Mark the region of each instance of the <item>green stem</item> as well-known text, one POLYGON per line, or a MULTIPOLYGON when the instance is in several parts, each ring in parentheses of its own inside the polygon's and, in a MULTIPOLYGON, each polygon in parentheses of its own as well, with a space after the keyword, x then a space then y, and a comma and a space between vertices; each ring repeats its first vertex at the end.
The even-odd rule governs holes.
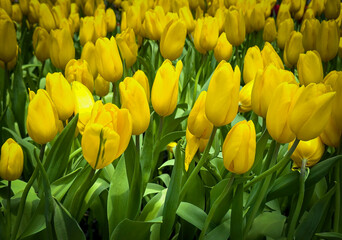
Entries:
POLYGON ((243 186, 243 182, 237 185, 234 196, 232 204, 231 215, 230 239, 235 240, 243 240, 244 238, 243 227, 244 223, 243 218, 243 192, 244 194, 243 186))
POLYGON ((194 169, 191 173, 189 177, 186 181, 182 188, 180 194, 179 201, 180 203, 183 199, 188 189, 192 184, 192 183, 199 172, 201 168, 205 163, 207 160, 209 153, 209 151, 213 142, 217 129, 217 128, 215 125, 210 136, 209 140, 205 149, 200 160, 194 169))
POLYGON ((341 202, 341 181, 340 176, 341 172, 340 171, 341 165, 340 161, 338 161, 335 170, 335 178, 336 184, 335 201, 335 205, 334 224, 334 232, 339 232, 340 224, 340 212, 341 206, 340 208, 341 202))
POLYGON ((209 171, 207 172, 211 173, 216 180, 218 182, 222 180, 222 179, 221 175, 217 172, 214 165, 209 162, 206 162, 204 165, 204 167, 209 171))
POLYGON ((304 197, 305 189, 305 180, 306 164, 307 160, 303 158, 300 172, 299 183, 300 185, 298 198, 295 210, 290 224, 289 231, 287 239, 289 240, 293 240, 294 239, 294 235, 295 229, 298 219, 301 209, 304 197))
POLYGON ((7 217, 7 235, 9 240, 11 237, 11 181, 8 181, 8 186, 7 203, 7 215, 6 213, 7 217))
POLYGON ((159 123, 158 133, 157 138, 159 141, 162 137, 162 133, 164 121, 164 117, 162 116, 160 116, 159 123))
POLYGON ((212 208, 210 210, 206 219, 201 233, 199 237, 199 240, 203 240, 210 225, 211 221, 217 210, 222 203, 222 202, 227 196, 232 185, 234 181, 235 176, 233 173, 230 179, 225 187, 223 191, 216 200, 213 204, 212 208))
POLYGON ((75 151, 70 154, 69 159, 70 160, 74 158, 75 156, 81 152, 82 152, 82 148, 81 147, 75 150, 75 151))
POLYGON ((245 190, 249 188, 249 187, 253 185, 257 182, 263 179, 269 175, 274 173, 275 172, 280 168, 287 165, 289 161, 292 154, 296 148, 300 140, 296 139, 291 147, 287 152, 283 159, 280 161, 275 165, 259 175, 246 184, 244 188, 245 190))
POLYGON ((5 61, 4 77, 3 94, 2 92, 3 96, 3 101, 2 105, 3 103, 2 113, 4 113, 6 108, 7 93, 8 84, 9 80, 9 76, 7 68, 7 64, 5 61))

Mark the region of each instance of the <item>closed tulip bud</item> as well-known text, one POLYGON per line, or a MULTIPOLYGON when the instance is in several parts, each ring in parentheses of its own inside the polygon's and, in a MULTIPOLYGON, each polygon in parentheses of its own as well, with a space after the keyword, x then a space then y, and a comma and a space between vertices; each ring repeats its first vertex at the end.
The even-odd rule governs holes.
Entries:
POLYGON ((273 17, 269 17, 268 19, 267 17, 264 27, 263 36, 263 40, 265 41, 272 42, 276 39, 277 35, 277 32, 274 18, 273 17))
POLYGON ((289 113, 290 117, 290 127, 291 129, 299 140, 303 140, 305 141, 310 140, 319 136, 324 129, 329 119, 331 113, 333 100, 334 100, 335 92, 331 92, 331 88, 322 84, 316 84, 312 83, 305 87, 303 86, 299 89, 294 97, 292 105, 289 113))
POLYGON ((97 77, 96 77, 94 86, 96 95, 100 96, 98 97, 103 97, 107 95, 109 91, 109 89, 110 83, 103 78, 99 73, 97 77))
POLYGON ((319 52, 321 57, 324 62, 326 62, 332 59, 336 56, 338 52, 339 40, 339 34, 336 22, 332 20, 328 20, 330 21, 322 21, 320 25, 319 31, 317 36, 316 47, 317 51, 319 52))
POLYGON ((287 67, 291 68, 297 65, 297 63, 300 53, 304 53, 304 50, 302 42, 302 34, 299 32, 293 31, 290 36, 290 37, 286 43, 284 51, 284 62, 287 67))
POLYGON ((214 17, 215 17, 216 20, 219 28, 219 33, 220 33, 224 32, 225 28, 224 23, 225 25, 225 20, 227 9, 223 7, 219 7, 221 8, 218 8, 216 12, 214 17))
MULTIPOLYGON (((294 162, 294 167, 300 167, 302 164, 302 160, 306 160, 306 167, 311 167, 315 165, 321 158, 325 150, 324 145, 319 137, 314 138, 314 139, 306 141, 300 141, 298 145, 295 150, 291 156, 291 158, 294 162)), ((293 144, 293 142, 289 144, 288 149, 290 149, 293 144)))
POLYGON ((151 98, 152 104, 154 109, 159 115, 164 117, 172 114, 176 108, 178 96, 178 85, 179 79, 183 66, 182 61, 178 61, 175 68, 172 64, 170 60, 166 59, 158 70, 152 87, 151 98))
POLYGON ((222 61, 222 60, 229 61, 230 57, 231 59, 233 49, 232 45, 229 43, 226 37, 226 33, 224 32, 223 32, 218 39, 218 41, 214 49, 214 54, 215 58, 218 63, 222 61))
POLYGON ((223 126, 232 122, 236 115, 238 110, 239 95, 239 91, 241 74, 240 70, 238 66, 236 66, 234 72, 230 64, 222 60, 216 68, 211 78, 208 88, 205 107, 206 115, 209 120, 215 127, 223 126))
POLYGON ((8 16, 12 16, 12 4, 10 0, 0 0, 0 8, 4 9, 6 12, 8 16))
POLYGON ((120 109, 112 103, 108 103, 103 105, 101 101, 97 101, 95 104, 91 114, 91 117, 86 127, 83 135, 81 144, 83 151, 83 156, 93 169, 99 169, 104 168, 120 156, 126 149, 130 140, 132 131, 132 119, 128 109, 120 109), (102 119, 106 119, 105 123, 102 119))
POLYGON ((97 69, 96 56, 96 52, 94 43, 90 41, 88 41, 84 46, 82 50, 81 57, 81 59, 86 61, 88 64, 92 73, 93 77, 96 78, 98 73, 97 69))
POLYGON ((171 1, 171 8, 173 12, 179 12, 179 9, 183 7, 188 7, 189 9, 189 4, 187 0, 174 0, 176 1, 171 1))
POLYGON ((115 38, 111 37, 110 39, 106 38, 101 38, 97 39, 95 46, 96 51, 97 65, 98 72, 105 80, 110 82, 114 82, 118 81, 121 77, 123 73, 123 67, 119 52, 117 46, 115 38))
POLYGON ((187 126, 186 134, 186 138, 187 142, 185 150, 185 161, 184 166, 185 164, 185 170, 188 171, 190 163, 191 163, 193 158, 198 150, 201 152, 203 152, 209 140, 209 139, 198 138, 189 131, 188 127, 187 126))
POLYGON ((187 30, 188 34, 189 33, 193 31, 195 27, 195 23, 191 12, 189 8, 187 7, 183 7, 179 9, 179 16, 181 20, 185 23, 187 30))
POLYGON ((298 21, 302 19, 303 17, 306 6, 306 0, 300 0, 300 8, 296 11, 294 15, 294 19, 298 21))
POLYGON ((76 81, 80 82, 88 88, 91 93, 93 92, 94 88, 94 79, 90 68, 88 64, 85 60, 80 59, 78 60, 73 59, 68 62, 68 63, 65 69, 65 76, 69 83, 76 81))
POLYGON ((132 135, 139 135, 145 132, 149 126, 150 120, 150 111, 149 106, 144 89, 134 78, 128 77, 124 79, 124 81, 119 84, 121 107, 126 109, 130 112, 132 119, 132 135))
POLYGON ((116 28, 116 17, 114 12, 113 9, 109 8, 108 8, 105 13, 105 18, 107 26, 107 31, 109 32, 113 32, 116 28))
POLYGON ((223 144, 222 149, 222 154, 225 168, 229 171, 233 173, 239 174, 243 174, 250 170, 254 162, 255 157, 256 145, 256 134, 254 125, 252 121, 243 120, 234 125, 227 135, 223 144))
POLYGON ((45 144, 53 139, 56 135, 58 131, 58 114, 54 104, 46 91, 42 89, 39 89, 36 95, 30 93, 30 102, 28 106, 28 110, 26 124, 27 131, 29 135, 36 143, 41 144, 45 144), (31 99, 32 95, 34 97, 31 99))
POLYGON ((146 75, 143 71, 139 70, 138 71, 137 70, 133 76, 133 77, 143 88, 145 92, 147 100, 150 101, 150 90, 149 83, 148 79, 146 75))
POLYGON ((341 130, 336 121, 334 117, 331 115, 326 126, 323 131, 320 135, 322 142, 328 146, 329 146, 337 148, 340 146, 341 132, 341 130))
POLYGON ((310 8, 306 10, 303 17, 303 22, 309 19, 314 19, 315 17, 315 11, 314 13, 313 9, 310 9, 310 8))
POLYGON ((210 139, 209 138, 213 128, 213 124, 207 119, 205 112, 205 105, 207 93, 206 91, 202 91, 195 103, 189 115, 188 120, 188 125, 187 125, 190 132, 198 138, 210 139))
POLYGON ((95 15, 94 22, 94 36, 95 40, 102 37, 106 37, 107 33, 107 25, 105 17, 105 13, 101 14, 100 14, 96 16, 95 15))
POLYGON ((94 99, 92 94, 86 86, 85 87, 82 83, 75 81, 73 82, 72 83, 72 92, 74 100, 74 115, 79 114, 79 116, 77 126, 80 133, 83 134, 84 130, 84 129, 90 118, 91 114, 94 104, 94 99))
POLYGON ((59 5, 56 5, 52 7, 51 11, 55 21, 57 27, 59 28, 61 27, 61 23, 62 19, 66 18, 66 14, 65 16, 64 13, 62 9, 59 5))
POLYGON ((129 27, 133 29, 136 34, 140 33, 141 27, 141 22, 140 7, 137 5, 133 5, 129 7, 126 14, 127 14, 127 27, 129 27))
POLYGON ((265 44, 263 50, 262 49, 261 53, 263 60, 264 68, 268 67, 271 63, 272 64, 278 68, 283 69, 284 69, 284 65, 281 59, 273 47, 269 42, 265 42, 265 44))
POLYGON ((167 0, 157 0, 155 4, 157 5, 155 6, 161 6, 163 8, 164 12, 165 13, 169 12, 171 9, 171 2, 167 0))
POLYGON ((59 68, 63 70, 69 61, 75 57, 75 50, 73 40, 71 36, 69 31, 66 29, 58 29, 56 30, 52 30, 51 33, 50 54, 51 61, 55 67, 59 68))
POLYGON ((138 46, 135 39, 135 35, 133 29, 129 28, 127 28, 127 29, 120 33, 115 36, 122 57, 125 62, 127 68, 130 68, 136 61, 137 60, 138 46))
POLYGON ((289 143, 295 139, 295 135, 290 128, 289 123, 289 112, 293 97, 298 89, 298 86, 295 84, 291 84, 284 82, 279 85, 279 86, 275 88, 274 93, 268 108, 266 119, 266 125, 269 133, 273 139, 280 143, 289 143))
POLYGON ((315 14, 316 16, 320 16, 323 12, 324 11, 325 3, 326 1, 317 0, 313 0, 309 3, 308 7, 309 9, 311 8, 315 14))
POLYGON ((31 24, 38 23, 39 17, 40 4, 38 0, 30 0, 29 3, 29 8, 28 17, 29 21, 31 24))
POLYGON ((23 15, 19 4, 13 4, 12 7, 12 17, 11 15, 12 20, 18 23, 19 25, 22 21, 23 15))
POLYGON ((294 29, 294 23, 292 18, 289 18, 287 19, 281 23, 280 24, 278 28, 277 43, 280 49, 284 49, 285 45, 289 38, 291 33, 294 29))
POLYGON ((78 7, 77 3, 71 3, 70 6, 70 14, 80 13, 79 12, 79 5, 78 7))
POLYGON ((40 3, 39 20, 39 25, 44 28, 45 28, 49 33, 51 29, 55 29, 56 27, 55 19, 54 18, 50 9, 48 5, 44 3, 42 3, 41 5, 40 3))
POLYGON ((301 84, 306 86, 311 83, 319 83, 323 81, 323 71, 322 62, 319 53, 316 51, 308 51, 308 52, 300 54, 297 65, 298 77, 301 84))
POLYGON ((121 19, 120 28, 122 32, 124 30, 127 29, 127 16, 126 11, 124 12, 122 12, 121 19))
POLYGON ((239 106, 238 111, 243 113, 244 112, 248 112, 252 110, 251 97, 253 87, 254 83, 254 80, 253 80, 249 82, 240 89, 239 96, 239 106))
POLYGON ((183 21, 181 20, 174 20, 176 21, 171 21, 166 25, 161 37, 160 44, 160 51, 162 55, 165 59, 169 59, 172 61, 178 58, 182 53, 185 42, 187 32, 186 27, 183 21))
POLYGON ((72 28, 73 28, 75 32, 79 32, 80 26, 80 21, 79 14, 77 13, 74 13, 70 14, 68 19, 69 21, 70 23, 71 21, 72 28))
POLYGON ((263 59, 259 48, 257 47, 259 46, 253 46, 255 47, 251 47, 248 49, 244 59, 243 79, 245 83, 246 84, 251 81, 255 79, 256 74, 260 68, 262 71, 264 68, 263 59))
POLYGON ((13 21, 11 20, 5 11, 0 9, 0 31, 1 35, 0 42, 0 60, 4 62, 9 62, 16 57, 17 45, 16 32, 13 21))
POLYGON ((278 27, 279 27, 282 22, 288 19, 291 19, 291 15, 290 11, 291 3, 289 2, 285 2, 285 1, 280 4, 280 6, 277 15, 276 23, 278 27))
POLYGON ((316 49, 316 41, 318 34, 319 29, 320 27, 320 23, 318 19, 314 18, 312 19, 305 20, 303 24, 302 25, 301 32, 303 35, 303 46, 305 50, 305 51, 312 50, 316 49))
POLYGON ((145 12, 145 16, 143 24, 143 30, 144 36, 152 40, 159 40, 162 34, 164 28, 165 20, 165 16, 163 10, 160 6, 156 6, 154 10, 149 10, 145 12))
POLYGON ((63 74, 59 72, 58 74, 57 72, 52 74, 48 73, 46 77, 46 91, 47 91, 55 106, 58 113, 58 115, 59 119, 64 121, 71 117, 74 111, 74 99, 72 95, 71 87, 67 80, 64 78, 63 74))
POLYGON ((219 35, 219 29, 217 21, 215 18, 208 16, 203 18, 203 23, 201 31, 200 39, 200 43, 201 47, 207 51, 213 50, 215 47, 217 43, 219 35))
MULTIPOLYGON (((7 70, 10 70, 14 69, 15 65, 16 66, 18 55, 18 50, 19 48, 17 44, 16 56, 6 64, 7 70)), ((0 67, 4 69, 5 69, 5 64, 1 59, 0 61, 0 67)))
POLYGON ((244 41, 246 32, 245 21, 241 10, 237 10, 236 8, 231 8, 228 12, 226 16, 225 29, 225 33, 226 31, 228 41, 234 46, 238 46, 244 41))
POLYGON ((56 5, 60 6, 62 11, 63 11, 63 14, 67 17, 69 16, 71 8, 71 1, 69 0, 57 0, 55 4, 56 5))
POLYGON ((247 8, 245 12, 244 11, 245 26, 246 30, 246 34, 249 34, 253 32, 252 21, 253 23, 254 19, 252 19, 252 13, 253 9, 251 8, 247 8))
POLYGON ((95 1, 93 0, 86 0, 83 2, 85 2, 83 6, 82 4, 83 8, 83 11, 86 17, 87 16, 92 16, 94 15, 95 7, 95 1))
POLYGON ((203 18, 198 18, 200 19, 197 19, 195 27, 193 34, 194 41, 194 45, 197 51, 205 55, 206 51, 203 47, 201 47, 200 41, 201 37, 201 33, 203 24, 203 18))
POLYGON ((325 8, 324 13, 326 18, 329 19, 335 19, 339 16, 340 12, 340 0, 327 0, 325 4, 325 8))
POLYGON ((22 0, 20 1, 19 2, 19 3, 21 10, 24 15, 28 15, 29 11, 29 8, 30 0, 22 0))
POLYGON ((79 36, 81 45, 83 46, 89 41, 93 41, 95 38, 94 18, 93 16, 92 16, 88 17, 81 18, 80 25, 80 29, 79 36))
POLYGON ((251 24, 253 31, 259 31, 263 29, 265 24, 265 17, 261 4, 256 4, 251 13, 251 19, 253 19, 253 22, 252 20, 251 24))
POLYGON ((0 170, 0 177, 5 180, 10 181, 16 180, 17 179, 21 176, 23 169, 24 162, 24 158, 23 151, 19 144, 15 142, 12 138, 10 138, 6 140, 6 142, 2 145, 1 149, 0 170))

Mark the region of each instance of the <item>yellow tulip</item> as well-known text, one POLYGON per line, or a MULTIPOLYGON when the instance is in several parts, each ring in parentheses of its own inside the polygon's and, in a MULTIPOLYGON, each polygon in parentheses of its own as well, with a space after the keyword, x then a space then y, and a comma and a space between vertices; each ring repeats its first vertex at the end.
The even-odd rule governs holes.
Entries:
POLYGON ((65 16, 67 16, 65 17, 69 16, 71 8, 71 1, 69 0, 57 0, 55 3, 55 5, 61 6, 60 7, 64 15, 65 16))
POLYGON ((299 57, 297 65, 298 77, 301 84, 306 86, 307 85, 311 83, 319 83, 323 81, 323 71, 322 62, 319 53, 316 51, 307 51, 305 54, 301 53, 299 57))
POLYGON ((304 21, 302 25, 301 32, 303 35, 303 46, 305 50, 305 51, 312 50, 316 49, 316 40, 318 36, 318 32, 320 27, 320 23, 318 19, 314 18, 312 19, 308 19, 304 21))
POLYGON ((29 3, 29 10, 27 16, 28 14, 28 19, 31 24, 38 23, 39 18, 39 14, 40 4, 38 0, 30 0, 29 3))
POLYGON ((165 26, 165 15, 163 10, 161 6, 156 6, 153 10, 151 9, 145 12, 145 16, 142 28, 143 28, 143 32, 144 36, 152 40, 160 40, 163 30, 165 26))
POLYGON ((101 38, 97 39, 95 46, 96 51, 97 65, 98 72, 105 80, 110 82, 114 82, 118 81, 121 77, 123 73, 123 67, 121 59, 119 53, 115 38, 111 36, 111 39, 105 38, 101 38))
POLYGON ((154 109, 159 115, 164 117, 172 114, 177 106, 178 92, 178 85, 179 79, 183 66, 182 61, 178 61, 175 68, 172 64, 170 60, 166 59, 158 70, 152 87, 151 97, 152 105, 154 109))
POLYGON ((205 55, 206 51, 203 47, 202 48, 200 42, 201 34, 203 23, 203 18, 198 18, 200 19, 197 19, 194 31, 193 33, 194 45, 197 51, 205 55))
POLYGON ((3 9, 0 9, 0 31, 1 35, 0 42, 0 60, 4 62, 9 62, 14 58, 16 57, 17 45, 16 32, 13 21, 10 18, 7 14, 3 9))
POLYGON ((0 0, 0 8, 1 8, 6 11, 6 12, 8 16, 12 16, 12 4, 10 0, 0 0))
POLYGON ((126 11, 127 19, 127 27, 129 27, 133 29, 136 34, 139 34, 141 29, 141 22, 140 7, 137 5, 131 5, 130 7, 129 5, 127 12, 126 11))
POLYGON ((110 83, 103 78, 99 73, 95 80, 94 85, 95 92, 99 97, 103 97, 107 95, 109 91, 110 83))
POLYGON ((92 16, 94 15, 95 5, 95 1, 93 0, 87 0, 83 1, 83 6, 82 4, 84 14, 86 15, 84 16, 92 16))
POLYGON ((75 51, 73 39, 71 37, 70 32, 66 29, 59 29, 55 30, 52 30, 51 33, 50 54, 51 61, 54 66, 63 70, 65 69, 65 67, 70 60, 75 58, 75 51))
POLYGON ((48 93, 55 106, 58 113, 59 119, 64 121, 71 117, 74 111, 74 99, 73 99, 71 87, 67 80, 64 78, 63 74, 59 72, 59 73, 56 72, 52 74, 48 73, 46 77, 46 90, 48 93))
POLYGON ((246 30, 245 22, 242 11, 235 8, 230 8, 226 16, 225 29, 225 33, 226 31, 228 41, 234 46, 238 46, 243 42, 245 38, 246 30))
MULTIPOLYGON (((18 50, 19 48, 17 44, 16 56, 6 64, 7 68, 7 70, 11 70, 14 69, 15 65, 16 66, 18 55, 18 50)), ((5 69, 5 61, 4 63, 1 59, 0 62, 0 67, 4 69, 5 69)))
POLYGON ((291 68, 297 65, 297 63, 300 53, 304 53, 304 48, 302 42, 302 34, 299 32, 293 31, 290 35, 289 39, 288 40, 285 45, 284 54, 283 59, 284 57, 284 62, 287 67, 291 68))
POLYGON ((294 15, 294 19, 298 21, 302 19, 303 17, 306 5, 306 0, 300 0, 300 8, 296 11, 294 15))
POLYGON ((1 149, 0 170, 0 177, 5 180, 10 181, 12 181, 18 179, 21 175, 23 170, 24 160, 23 151, 19 144, 15 142, 12 138, 10 138, 6 140, 6 142, 2 145, 1 149))
POLYGON ((256 145, 256 134, 254 125, 252 121, 243 120, 234 125, 227 135, 223 144, 222 149, 222 154, 225 168, 232 173, 241 174, 245 173, 250 170, 254 162, 255 157, 256 145))
POLYGON ((188 7, 189 9, 189 4, 187 0, 173 0, 175 1, 171 1, 171 8, 173 12, 179 12, 179 9, 183 7, 188 7))
POLYGON ((20 8, 20 6, 17 2, 17 4, 13 4, 12 7, 12 17, 11 15, 12 20, 18 23, 19 25, 22 22, 23 14, 20 8))
POLYGON ((214 49, 214 54, 215 58, 218 63, 222 61, 222 60, 229 61, 230 57, 231 59, 233 49, 232 45, 229 43, 226 37, 226 33, 224 32, 223 32, 218 39, 217 43, 214 49))
POLYGON ((291 19, 290 6, 291 8, 291 2, 287 2, 283 1, 282 2, 280 5, 277 15, 276 23, 279 28, 280 26, 280 24, 284 21, 288 19, 291 19))
POLYGON ((138 50, 138 46, 135 39, 135 35, 133 29, 131 28, 127 28, 127 29, 120 33, 115 36, 122 58, 125 62, 127 68, 130 68, 136 62, 137 58, 138 50))
POLYGON ((23 1, 19 1, 19 4, 22 12, 25 16, 28 15, 29 11, 29 8, 30 0, 21 0, 23 1))
POLYGON ((42 62, 49 58, 50 56, 49 48, 50 46, 50 36, 46 29, 38 26, 38 27, 35 28, 32 39, 33 49, 34 47, 34 53, 37 59, 41 61, 42 62))
POLYGON ((328 146, 329 146, 337 148, 340 146, 341 133, 342 135, 341 129, 337 123, 336 120, 333 115, 330 115, 330 117, 326 126, 323 131, 320 135, 322 142, 328 146))
POLYGON ((79 32, 80 26, 80 20, 79 13, 72 13, 71 15, 70 13, 68 20, 71 23, 69 24, 73 26, 72 27, 74 30, 74 32, 79 32))
POLYGON ((186 138, 187 142, 185 150, 185 170, 188 171, 189 167, 190 164, 197 151, 203 152, 209 140, 210 139, 204 139, 198 138, 192 134, 191 133, 187 127, 186 134, 186 138))
POLYGON ((339 34, 336 22, 332 20, 326 21, 325 20, 321 22, 317 37, 316 46, 317 51, 319 52, 321 57, 324 62, 326 62, 332 59, 336 56, 338 52, 339 40, 339 34))
POLYGON ((77 60, 73 59, 71 60, 70 60, 65 68, 65 76, 69 83, 76 81, 80 82, 86 86, 89 90, 92 93, 94 89, 94 81, 92 73, 88 63, 84 60, 81 59, 77 60))
POLYGON ((39 18, 39 25, 44 28, 49 32, 51 30, 56 28, 56 23, 51 11, 48 5, 44 3, 42 3, 41 5, 40 3, 39 18))
POLYGON ((261 53, 263 60, 265 70, 270 64, 272 64, 278 68, 283 69, 284 69, 284 65, 281 59, 273 47, 269 42, 265 42, 265 44, 263 50, 262 49, 261 53))
POLYGON ((156 0, 155 2, 156 6, 158 6, 162 7, 165 13, 169 12, 171 9, 171 2, 168 0, 156 0))
POLYGON ((86 61, 88 64, 91 70, 91 72, 94 78, 96 78, 98 74, 97 67, 97 63, 95 46, 93 42, 89 41, 84 45, 84 46, 82 50, 81 57, 81 59, 86 61))
POLYGON ((254 83, 254 80, 253 80, 249 82, 240 89, 239 96, 239 106, 238 111, 243 113, 244 112, 248 112, 252 110, 251 97, 253 87, 254 83))
POLYGON ((185 23, 188 34, 189 33, 193 31, 195 27, 195 23, 193 17, 193 16, 189 8, 190 7, 183 7, 179 9, 179 16, 181 20, 185 23))
POLYGON ((210 122, 212 122, 215 127, 223 126, 232 122, 236 115, 238 110, 239 95, 239 91, 241 74, 240 70, 238 66, 236 66, 234 72, 230 64, 225 61, 221 61, 219 65, 216 68, 211 78, 208 88, 205 106, 206 115, 210 122))
POLYGON ((219 33, 222 34, 220 33, 224 32, 225 28, 225 22, 226 12, 229 10, 225 9, 227 8, 221 7, 216 11, 214 18, 215 17, 217 23, 219 28, 219 33))
POLYGON ((144 88, 133 78, 129 77, 126 77, 123 82, 120 82, 119 87, 120 93, 121 107, 126 109, 130 112, 132 119, 132 134, 137 135, 141 134, 146 131, 149 125, 150 121, 150 111, 144 88))
POLYGON ((325 1, 319 0, 311 0, 311 1, 308 6, 309 10, 311 8, 315 14, 316 16, 320 16, 324 10, 325 6, 325 1))
POLYGON ((303 17, 303 22, 304 22, 309 19, 313 19, 315 18, 315 14, 314 10, 309 8, 309 9, 306 10, 303 17))
POLYGON ((325 86, 323 83, 317 84, 312 83, 305 87, 303 85, 296 93, 293 100, 289 113, 290 117, 289 121, 291 130, 295 133, 296 137, 300 140, 308 141, 317 137, 321 134, 325 127, 328 122, 331 112, 332 108, 332 104, 335 96, 335 92, 331 92, 331 86, 325 86))
POLYGON ((62 20, 66 18, 67 17, 64 13, 62 9, 59 5, 56 5, 52 7, 51 11, 55 21, 57 27, 60 28, 61 26, 61 24, 62 20))
POLYGON ((277 32, 274 18, 273 17, 269 17, 268 19, 267 17, 264 27, 263 36, 263 40, 265 41, 272 42, 276 39, 277 35, 277 32))
POLYGON ((139 70, 134 73, 133 77, 143 88, 145 92, 148 103, 150 100, 150 90, 149 83, 148 79, 146 75, 143 71, 139 70))
POLYGON ((280 49, 284 49, 285 45, 289 38, 291 33, 294 29, 294 23, 292 19, 293 18, 289 18, 280 23, 280 24, 278 28, 277 43, 280 49))
POLYGON ((83 156, 93 169, 100 169, 105 167, 120 156, 126 149, 131 138, 132 128, 132 121, 130 113, 127 109, 120 109, 112 103, 108 103, 103 105, 101 101, 97 101, 94 106, 91 115, 91 117, 85 128, 81 144, 83 152, 83 156))
POLYGON ((93 16, 81 18, 80 24, 80 28, 79 37, 81 45, 84 46, 88 41, 92 41, 95 40, 95 31, 94 22, 94 18, 93 16))
POLYGON ((109 32, 113 32, 116 28, 116 17, 114 12, 113 9, 109 8, 108 8, 105 13, 105 18, 107 26, 107 31, 109 32))
POLYGON ((259 31, 263 29, 265 24, 265 17, 262 6, 259 2, 259 4, 256 4, 254 8, 252 9, 251 16, 252 21, 251 24, 253 31, 259 31))
POLYGON ((107 24, 105 16, 105 13, 104 10, 102 14, 100 14, 96 15, 94 19, 94 37, 95 37, 94 41, 99 38, 104 37, 106 37, 107 33, 107 24))
POLYGON ((330 20, 330 19, 334 19, 338 18, 338 17, 340 13, 341 3, 340 5, 340 0, 326 0, 324 12, 326 18, 330 20))
POLYGON ((255 79, 256 74, 260 68, 262 71, 264 68, 263 59, 259 48, 257 47, 259 46, 253 46, 255 47, 251 47, 248 49, 244 59, 243 78, 243 79, 245 83, 246 84, 251 81, 255 79))
POLYGON ((54 104, 46 91, 40 88, 35 96, 34 93, 30 93, 30 102, 28 106, 26 125, 27 131, 29 135, 36 143, 41 144, 45 144, 53 139, 56 135, 58 131, 58 124, 57 126, 58 118, 58 114, 54 104))

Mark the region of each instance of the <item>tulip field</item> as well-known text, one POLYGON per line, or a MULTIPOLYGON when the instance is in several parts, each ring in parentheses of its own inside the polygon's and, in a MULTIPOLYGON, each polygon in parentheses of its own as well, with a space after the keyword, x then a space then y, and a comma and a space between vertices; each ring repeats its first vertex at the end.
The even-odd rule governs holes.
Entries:
POLYGON ((47 239, 66 240, 99 239, 122 240, 199 240, 342 239, 342 4, 340 0, 64 0, 0 0, 0 240, 34 240, 47 239))

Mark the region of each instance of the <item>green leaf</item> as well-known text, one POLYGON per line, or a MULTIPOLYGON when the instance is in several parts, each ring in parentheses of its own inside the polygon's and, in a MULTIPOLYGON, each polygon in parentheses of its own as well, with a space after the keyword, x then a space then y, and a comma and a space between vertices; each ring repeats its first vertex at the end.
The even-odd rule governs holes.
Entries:
POLYGON ((51 184, 51 188, 52 196, 56 198, 59 201, 61 201, 64 196, 71 186, 81 169, 82 168, 79 168, 69 174, 61 178, 60 178, 51 184))
POLYGON ((144 195, 143 195, 144 197, 150 194, 158 193, 165 189, 164 187, 158 184, 152 183, 148 183, 146 187, 144 195))
POLYGON ((174 159, 170 159, 172 160, 168 160, 161 165, 158 169, 159 170, 160 170, 165 167, 172 166, 174 166, 174 159))
POLYGON ((207 215, 203 210, 196 206, 190 203, 186 202, 181 202, 176 212, 178 216, 190 223, 199 229, 202 230, 205 220, 207 217, 207 215))
POLYGON ((230 218, 224 221, 218 226, 208 233, 204 238, 206 240, 226 240, 229 238, 230 232, 230 218))
POLYGON ((141 214, 138 219, 141 221, 149 221, 156 218, 157 217, 161 207, 163 206, 165 200, 167 189, 164 189, 153 197, 145 206, 141 214))
POLYGON ((241 183, 242 184, 238 184, 232 202, 231 221, 231 229, 230 233, 231 239, 242 239, 243 233, 243 184, 241 183))
POLYGON ((54 143, 47 157, 44 165, 47 170, 47 173, 49 177, 50 183, 61 177, 67 167, 68 162, 71 148, 74 137, 76 127, 78 119, 78 113, 68 124, 63 130, 54 143))
POLYGON ((178 139, 184 136, 185 136, 185 131, 177 131, 168 134, 162 137, 162 139, 157 144, 155 150, 156 153, 159 153, 166 148, 167 145, 171 142, 173 142, 178 139))
POLYGON ((153 114, 151 114, 151 117, 149 126, 145 133, 144 138, 142 149, 142 152, 140 161, 142 172, 143 188, 144 188, 150 178, 152 163, 151 159, 153 158, 153 146, 154 148, 153 139, 153 114))
POLYGON ((341 233, 331 232, 324 232, 322 233, 316 233, 315 235, 324 239, 329 240, 342 240, 342 235, 341 233))
POLYGON ((55 200, 55 204, 54 205, 55 207, 53 220, 54 224, 54 227, 56 234, 58 240, 77 239, 86 239, 84 234, 77 222, 63 206, 59 201, 55 200))
POLYGON ((155 224, 155 222, 150 222, 134 221, 127 219, 125 219, 116 227, 110 239, 113 240, 123 240, 121 239, 130 240, 144 240, 149 239, 150 233, 150 229, 153 224, 155 224))
POLYGON ((161 179, 162 181, 165 185, 167 187, 169 186, 170 180, 171 178, 169 174, 163 173, 165 174, 162 174, 156 177, 157 178, 161 179))
POLYGON ((131 183, 133 176, 134 169, 135 153, 135 148, 136 150, 135 144, 132 137, 131 138, 129 144, 125 152, 124 153, 127 176, 130 185, 131 187, 131 183))

